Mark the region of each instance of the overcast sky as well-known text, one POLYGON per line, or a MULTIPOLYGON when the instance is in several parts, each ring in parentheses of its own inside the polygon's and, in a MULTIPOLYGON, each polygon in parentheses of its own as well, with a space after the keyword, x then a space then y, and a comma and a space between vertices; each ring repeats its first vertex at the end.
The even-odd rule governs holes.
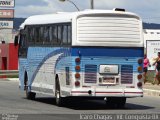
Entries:
MULTIPOLYGON (((94 5, 95 9, 107 9, 120 8, 124 8, 128 11, 136 13, 142 17, 143 21, 151 23, 160 23, 160 0, 94 0, 94 5)), ((42 14, 53 13, 59 11, 77 11, 77 10, 71 3, 67 2, 61 2, 58 0, 14 0, 16 1, 15 6, 15 16, 18 17, 27 17, 33 15, 42 14)), ((72 0, 79 8, 80 10, 89 9, 90 7, 90 0, 72 0)))

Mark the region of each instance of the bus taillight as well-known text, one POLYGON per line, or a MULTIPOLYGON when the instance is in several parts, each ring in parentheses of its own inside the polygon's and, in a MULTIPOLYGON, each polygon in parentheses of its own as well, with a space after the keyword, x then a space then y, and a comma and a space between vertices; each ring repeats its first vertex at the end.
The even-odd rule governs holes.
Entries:
POLYGON ((142 82, 138 82, 137 85, 138 87, 142 87, 142 82))
POLYGON ((138 72, 142 72, 142 67, 140 66, 137 68, 138 72))
POLYGON ((76 58, 75 61, 76 63, 80 63, 80 58, 76 58))
POLYGON ((76 81, 75 84, 75 86, 80 86, 80 82, 78 81, 76 81))
POLYGON ((138 80, 141 80, 143 76, 140 74, 137 76, 138 80))
POLYGON ((139 59, 138 62, 138 64, 142 64, 143 60, 141 59, 139 59))
POLYGON ((78 64, 75 68, 75 70, 80 71, 80 66, 78 64))
POLYGON ((78 78, 76 79, 80 78, 80 74, 78 73, 76 73, 75 76, 75 78, 78 78))

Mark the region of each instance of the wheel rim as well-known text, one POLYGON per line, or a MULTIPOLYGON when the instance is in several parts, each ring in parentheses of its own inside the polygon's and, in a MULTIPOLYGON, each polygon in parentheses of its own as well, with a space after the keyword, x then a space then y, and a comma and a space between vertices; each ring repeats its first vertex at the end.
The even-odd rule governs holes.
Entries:
POLYGON ((28 81, 26 81, 25 89, 26 93, 26 97, 28 97, 28 81))
POLYGON ((57 78, 56 82, 56 86, 55 89, 56 87, 55 91, 56 93, 55 94, 56 100, 56 104, 59 106, 61 106, 62 102, 61 104, 62 101, 60 89, 59 79, 57 78))
POLYGON ((56 92, 56 98, 59 99, 60 98, 60 94, 58 90, 56 92))
POLYGON ((56 104, 59 105, 60 103, 60 92, 58 88, 56 88, 56 104))

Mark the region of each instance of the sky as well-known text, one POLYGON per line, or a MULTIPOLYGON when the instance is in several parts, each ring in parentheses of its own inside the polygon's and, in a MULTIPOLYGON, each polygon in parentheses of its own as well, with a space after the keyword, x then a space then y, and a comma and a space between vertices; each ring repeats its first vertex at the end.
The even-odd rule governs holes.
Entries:
MULTIPOLYGON (((127 10, 125 11, 133 12, 137 14, 141 17, 144 22, 151 23, 160 23, 160 0, 94 0, 94 8, 97 9, 107 9, 111 10, 114 8, 123 8, 127 10)), ((45 14, 59 12, 73 12, 78 10, 74 7, 74 5, 69 2, 61 2, 58 0, 15 0, 15 17, 21 17, 25 18, 28 17, 32 15, 45 14)), ((70 0, 72 1, 77 5, 80 10, 90 9, 90 0, 70 0)))

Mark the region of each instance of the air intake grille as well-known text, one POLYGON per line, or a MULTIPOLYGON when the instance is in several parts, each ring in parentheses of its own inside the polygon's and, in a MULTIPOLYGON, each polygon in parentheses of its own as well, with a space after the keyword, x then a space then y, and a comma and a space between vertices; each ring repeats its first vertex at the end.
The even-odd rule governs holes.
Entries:
POLYGON ((133 66, 131 65, 122 65, 121 68, 121 83, 124 84, 132 84, 133 80, 133 66))
POLYGON ((89 65, 85 65, 85 83, 96 83, 97 81, 97 65, 91 65, 87 64, 89 65))

